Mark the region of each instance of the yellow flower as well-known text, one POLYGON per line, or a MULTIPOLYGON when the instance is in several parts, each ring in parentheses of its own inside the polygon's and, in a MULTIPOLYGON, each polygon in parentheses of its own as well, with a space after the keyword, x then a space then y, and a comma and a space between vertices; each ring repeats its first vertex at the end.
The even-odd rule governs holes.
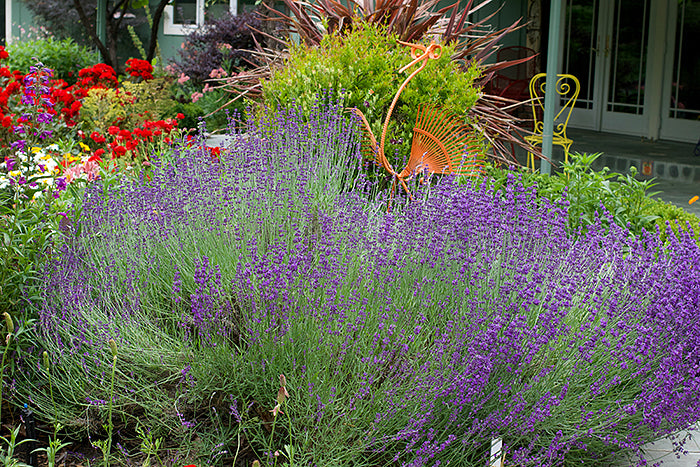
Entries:
POLYGON ((85 144, 81 142, 78 142, 79 145, 83 151, 90 152, 90 147, 85 144))

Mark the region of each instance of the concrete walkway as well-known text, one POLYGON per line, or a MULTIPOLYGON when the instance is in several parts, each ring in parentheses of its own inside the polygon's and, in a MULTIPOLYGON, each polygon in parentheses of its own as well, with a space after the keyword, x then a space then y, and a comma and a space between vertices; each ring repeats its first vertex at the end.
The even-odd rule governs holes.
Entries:
MULTIPOLYGON (((659 462, 665 467, 691 467, 700 466, 700 431, 685 432, 689 433, 691 437, 685 444, 685 448, 687 454, 678 457, 673 452, 673 445, 671 441, 667 439, 663 439, 646 445, 644 450, 647 462, 647 465, 653 465, 659 462)), ((637 465, 636 459, 629 461, 620 461, 614 464, 614 467, 631 467, 637 465)))

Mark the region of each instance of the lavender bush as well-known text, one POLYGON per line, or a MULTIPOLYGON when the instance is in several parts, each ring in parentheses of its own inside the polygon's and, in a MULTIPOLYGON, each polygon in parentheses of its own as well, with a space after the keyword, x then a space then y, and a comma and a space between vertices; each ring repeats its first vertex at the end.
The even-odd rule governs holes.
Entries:
POLYGON ((445 179, 417 190, 416 199, 387 213, 385 202, 363 178, 355 130, 335 108, 317 108, 305 124, 296 111, 285 111, 251 122, 247 138, 234 136, 234 146, 214 160, 199 146, 183 147, 155 164, 149 180, 90 186, 61 256, 47 271, 37 339, 54 359, 54 396, 60 408, 53 412, 33 358, 25 357, 17 391, 30 397, 42 417, 96 437, 105 422, 110 368, 109 338, 120 346, 114 403, 115 431, 123 434, 140 423, 185 445, 207 465, 257 458, 264 464, 382 466, 486 465, 492 438, 503 438, 506 465, 598 465, 622 453, 637 453, 645 442, 685 429, 700 418, 700 308, 700 251, 688 234, 663 243, 649 234, 635 240, 612 222, 598 222, 575 238, 566 235, 567 201, 539 200, 512 176, 503 191, 445 179))

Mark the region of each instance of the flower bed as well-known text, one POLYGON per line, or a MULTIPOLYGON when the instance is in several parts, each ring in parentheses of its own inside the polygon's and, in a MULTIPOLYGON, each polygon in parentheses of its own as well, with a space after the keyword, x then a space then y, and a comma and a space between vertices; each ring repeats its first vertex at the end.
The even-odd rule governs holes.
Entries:
POLYGON ((199 146, 184 147, 154 163, 150 180, 124 180, 116 185, 90 184, 68 243, 47 271, 33 343, 48 352, 49 365, 41 365, 37 352, 26 353, 16 383, 17 396, 32 401, 39 416, 93 440, 106 439, 110 422, 125 452, 139 447, 123 435, 145 424, 154 439, 168 437, 163 447, 175 464, 230 465, 239 461, 304 465, 486 465, 492 438, 503 439, 506 465, 600 465, 622 452, 639 453, 644 443, 687 427, 700 418, 698 399, 700 251, 689 234, 671 235, 667 244, 644 231, 636 238, 613 222, 595 222, 575 237, 568 236, 567 202, 539 199, 510 175, 503 191, 448 179, 416 189, 416 199, 386 214, 384 199, 364 177, 354 129, 336 108, 316 108, 307 124, 292 110, 250 124, 251 139, 233 138, 235 145, 214 159, 199 146))

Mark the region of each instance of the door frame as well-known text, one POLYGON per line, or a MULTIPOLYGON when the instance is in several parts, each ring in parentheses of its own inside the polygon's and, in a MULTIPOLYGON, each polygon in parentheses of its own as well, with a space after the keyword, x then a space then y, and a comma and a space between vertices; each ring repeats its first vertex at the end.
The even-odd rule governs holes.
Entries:
POLYGON ((697 143, 700 136, 700 120, 683 119, 670 117, 670 107, 673 88, 675 57, 678 52, 677 47, 676 40, 678 9, 678 3, 675 1, 670 1, 668 7, 668 16, 666 19, 665 41, 669 46, 666 52, 665 60, 663 68, 662 89, 660 94, 659 111, 659 129, 658 136, 663 139, 693 143, 697 143))

